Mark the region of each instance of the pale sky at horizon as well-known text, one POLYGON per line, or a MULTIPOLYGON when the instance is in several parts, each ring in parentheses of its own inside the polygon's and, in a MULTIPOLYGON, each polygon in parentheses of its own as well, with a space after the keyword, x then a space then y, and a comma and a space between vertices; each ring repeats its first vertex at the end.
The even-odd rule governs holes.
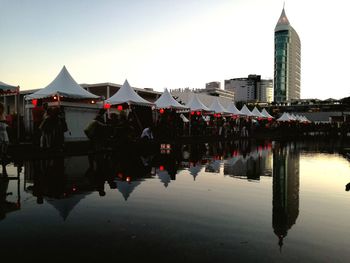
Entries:
MULTIPOLYGON (((0 0, 0 59, 0 81, 15 85, 20 85, 22 90, 46 87, 56 76, 64 65, 78 83, 93 83, 110 82, 122 84, 126 78, 132 86, 162 91, 166 87, 171 89, 188 87, 193 88, 204 88, 206 82, 220 81, 223 89, 225 79, 245 77, 249 74, 258 74, 265 78, 273 78, 274 29, 283 7, 283 1, 279 0, 172 0, 132 0, 128 1, 110 0, 44 0, 0 0)), ((350 39, 348 31, 348 12, 350 5, 346 0, 327 1, 323 0, 288 0, 285 7, 287 17, 301 39, 301 98, 339 98, 350 96, 350 89, 347 81, 348 69, 350 39)))

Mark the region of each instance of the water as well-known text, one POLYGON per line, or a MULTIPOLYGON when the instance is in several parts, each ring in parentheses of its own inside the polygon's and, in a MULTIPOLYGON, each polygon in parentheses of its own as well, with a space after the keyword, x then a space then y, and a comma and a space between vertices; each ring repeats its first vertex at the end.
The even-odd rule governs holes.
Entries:
MULTIPOLYGON (((349 262, 350 227, 350 192, 345 192, 345 185, 350 182, 350 163, 332 147, 325 144, 321 147, 314 143, 243 142, 239 144, 208 144, 187 146, 163 151, 165 153, 141 160, 139 156, 99 156, 95 165, 90 167, 87 155, 43 162, 25 162, 19 180, 10 180, 7 188, 6 182, 2 180, 1 193, 12 192, 7 198, 7 208, 2 210, 0 225, 1 258, 29 260, 68 261, 78 260, 101 261, 106 259, 125 260, 130 262, 148 259, 155 261, 188 262, 349 262)), ((18 168, 11 166, 8 170, 10 175, 15 176, 18 168)))

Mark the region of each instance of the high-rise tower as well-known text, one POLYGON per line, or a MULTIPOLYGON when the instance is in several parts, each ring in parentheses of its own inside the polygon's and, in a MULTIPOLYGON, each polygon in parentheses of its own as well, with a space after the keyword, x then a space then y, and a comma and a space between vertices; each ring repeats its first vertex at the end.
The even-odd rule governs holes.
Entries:
POLYGON ((277 102, 289 101, 293 99, 300 99, 300 87, 301 55, 301 45, 299 37, 297 33, 292 26, 291 26, 283 8, 281 15, 275 28, 274 75, 274 101, 277 102))

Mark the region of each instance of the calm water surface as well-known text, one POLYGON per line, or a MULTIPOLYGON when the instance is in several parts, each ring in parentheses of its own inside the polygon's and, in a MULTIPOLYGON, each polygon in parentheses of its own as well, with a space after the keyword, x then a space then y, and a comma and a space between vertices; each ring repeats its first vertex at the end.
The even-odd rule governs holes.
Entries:
MULTIPOLYGON (((124 156, 120 154, 113 156, 97 156, 90 163, 87 156, 72 157, 58 160, 24 162, 20 174, 20 180, 1 180, 0 241, 1 258, 54 261, 99 261, 107 259, 124 260, 128 262, 143 260, 184 262, 350 262, 350 192, 345 192, 345 185, 350 182, 350 162, 335 151, 325 151, 314 144, 265 142, 260 144, 249 142, 242 142, 238 144, 210 144, 181 146, 153 156, 124 156)), ((8 169, 10 176, 16 176, 17 168, 13 166, 8 169)))

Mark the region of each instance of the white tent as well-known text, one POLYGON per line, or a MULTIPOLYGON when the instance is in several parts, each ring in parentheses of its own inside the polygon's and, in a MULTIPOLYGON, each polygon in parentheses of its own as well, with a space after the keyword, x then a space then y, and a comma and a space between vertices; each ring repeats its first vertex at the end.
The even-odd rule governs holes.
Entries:
POLYGON ((234 104, 235 103, 230 103, 228 107, 227 108, 227 112, 228 112, 234 115, 242 115, 242 113, 238 110, 234 104))
POLYGON ((181 104, 174 99, 167 89, 165 89, 163 93, 158 99, 155 103, 157 109, 158 108, 164 108, 181 109, 188 109, 187 107, 181 104))
POLYGON ((202 103, 199 99, 197 95, 198 94, 193 94, 192 98, 190 100, 186 105, 186 107, 191 109, 191 111, 205 111, 210 112, 211 110, 202 103))
POLYGON ((105 103, 108 104, 113 105, 126 103, 146 106, 150 106, 154 105, 154 104, 144 99, 135 92, 134 90, 129 84, 127 80, 126 79, 122 87, 111 97, 105 100, 105 103))
POLYGON ((229 113, 222 105, 219 101, 217 97, 216 96, 213 101, 209 108, 211 110, 216 113, 229 113))
POLYGON ((261 113, 267 118, 275 118, 269 114, 266 110, 265 108, 264 108, 261 113))
POLYGON ((266 118, 265 115, 263 115, 255 106, 252 112, 252 113, 255 117, 262 118, 266 118))
POLYGON ((15 93, 17 92, 19 87, 17 86, 13 86, 0 81, 0 94, 8 94, 15 93))
POLYGON ((290 121, 293 119, 291 119, 289 114, 285 112, 284 112, 281 117, 276 120, 279 121, 290 121))
POLYGON ((26 99, 38 99, 45 98, 53 96, 61 96, 76 99, 95 99, 100 97, 87 91, 80 86, 72 77, 67 70, 65 65, 57 76, 49 85, 42 89, 27 96, 26 95, 26 99))
POLYGON ((243 115, 245 115, 249 117, 249 116, 253 116, 252 112, 250 111, 246 105, 244 105, 240 111, 242 114, 243 115))

